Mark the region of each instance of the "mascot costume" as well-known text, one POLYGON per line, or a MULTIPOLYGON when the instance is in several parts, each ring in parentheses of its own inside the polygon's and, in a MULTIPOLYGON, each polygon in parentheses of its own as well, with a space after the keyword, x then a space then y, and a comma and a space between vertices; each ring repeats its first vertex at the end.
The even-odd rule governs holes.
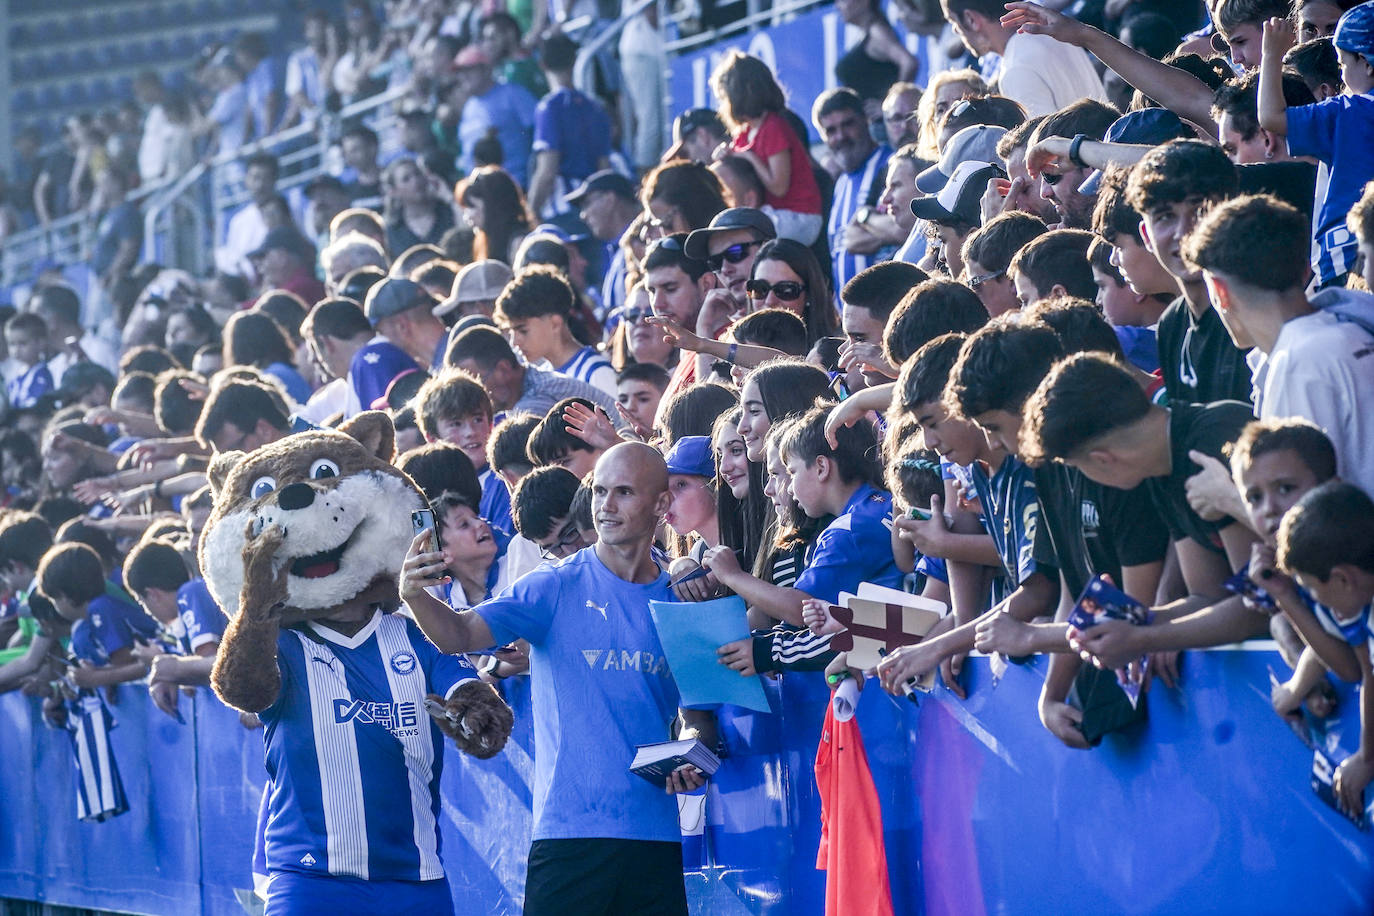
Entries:
POLYGON ((486 759, 501 751, 512 727, 512 711, 463 658, 441 654, 408 618, 398 614, 398 575, 413 535, 410 512, 425 505, 415 484, 393 465, 395 430, 386 414, 366 411, 336 429, 301 432, 254 451, 220 453, 208 468, 215 504, 200 544, 200 562, 211 594, 230 617, 212 675, 212 687, 224 703, 262 718, 268 781, 266 806, 267 914, 453 912, 439 853, 438 790, 442 760, 441 731, 469 754, 486 759))

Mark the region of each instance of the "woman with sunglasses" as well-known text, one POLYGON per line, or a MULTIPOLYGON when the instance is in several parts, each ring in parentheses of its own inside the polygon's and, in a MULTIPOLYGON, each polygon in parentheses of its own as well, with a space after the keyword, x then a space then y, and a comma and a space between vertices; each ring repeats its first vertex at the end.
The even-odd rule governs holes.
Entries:
POLYGON ((822 338, 838 334, 838 321, 828 273, 822 269, 810 249, 791 239, 777 239, 763 244, 756 256, 751 277, 745 287, 751 312, 766 308, 780 308, 796 314, 806 325, 809 347, 822 338))
POLYGON ((612 365, 618 372, 631 365, 650 363, 658 365, 671 372, 676 367, 679 357, 679 349, 669 342, 662 331, 648 320, 654 316, 648 291, 642 281, 634 285, 627 295, 626 303, 618 313, 619 320, 608 347, 612 365))

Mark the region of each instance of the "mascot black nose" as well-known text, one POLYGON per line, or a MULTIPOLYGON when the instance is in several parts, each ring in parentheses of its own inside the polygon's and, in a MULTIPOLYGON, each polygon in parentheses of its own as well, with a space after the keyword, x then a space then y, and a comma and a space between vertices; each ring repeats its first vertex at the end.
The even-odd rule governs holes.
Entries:
POLYGON ((305 483, 294 483, 280 490, 276 501, 282 510, 296 510, 308 507, 313 503, 315 494, 313 489, 305 483))

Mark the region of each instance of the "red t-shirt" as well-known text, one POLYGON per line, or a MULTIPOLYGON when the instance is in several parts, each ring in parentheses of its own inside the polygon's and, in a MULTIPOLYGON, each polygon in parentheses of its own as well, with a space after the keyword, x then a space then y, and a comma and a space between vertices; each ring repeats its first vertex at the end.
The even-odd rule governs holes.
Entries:
POLYGON ((821 214, 821 195, 804 146, 796 134, 778 113, 771 112, 765 115, 752 135, 746 130, 732 138, 731 148, 738 151, 749 150, 765 162, 778 152, 787 151, 790 163, 790 183, 785 195, 773 195, 765 190, 765 204, 778 209, 811 214, 821 214))

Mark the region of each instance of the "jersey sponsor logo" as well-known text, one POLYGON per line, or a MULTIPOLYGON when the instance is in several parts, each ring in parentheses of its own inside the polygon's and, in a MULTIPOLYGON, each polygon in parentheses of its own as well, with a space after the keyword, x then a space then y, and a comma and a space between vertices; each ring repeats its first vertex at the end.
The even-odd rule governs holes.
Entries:
POLYGON ((335 698, 333 704, 336 724, 358 723, 379 725, 398 738, 419 735, 419 706, 413 702, 372 702, 342 698, 335 698))
POLYGON ((610 649, 593 649, 581 651, 591 670, 601 670, 634 671, 666 677, 670 676, 670 671, 665 657, 656 655, 647 651, 634 651, 610 649))
POLYGON ((308 867, 311 867, 315 865, 317 861, 313 855, 307 852, 299 861, 302 864, 308 867))
POLYGON ((1081 502, 1081 521, 1085 538, 1096 537, 1100 525, 1099 510, 1094 501, 1084 498, 1081 502))
POLYGON ((417 662, 413 653, 406 650, 401 650, 392 655, 389 662, 392 669, 397 675, 407 675, 416 670, 417 662))

